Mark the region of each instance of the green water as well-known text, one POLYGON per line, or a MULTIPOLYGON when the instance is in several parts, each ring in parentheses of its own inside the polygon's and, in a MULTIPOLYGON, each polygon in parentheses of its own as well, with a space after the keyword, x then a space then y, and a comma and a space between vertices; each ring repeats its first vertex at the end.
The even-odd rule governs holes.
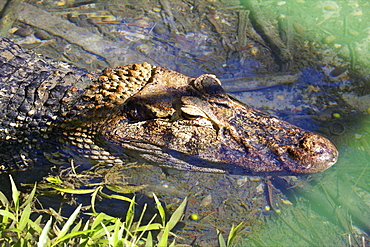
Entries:
MULTIPOLYGON (((294 197, 295 201, 294 205, 287 206, 279 213, 271 217, 266 217, 265 225, 259 230, 248 236, 241 242, 240 246, 366 246, 370 245, 367 234, 370 233, 370 153, 369 118, 365 110, 370 106, 369 98, 361 96, 369 94, 365 83, 364 95, 358 95, 358 100, 362 102, 361 107, 350 109, 358 113, 357 117, 340 117, 338 121, 350 127, 346 128, 342 134, 333 137, 340 153, 339 160, 334 167, 318 176, 311 182, 297 190, 299 197, 294 197), (358 109, 362 107, 362 113, 358 109)), ((320 43, 329 49, 336 51, 350 67, 364 72, 362 79, 368 81, 369 57, 369 17, 366 13, 370 10, 369 1, 298 1, 261 1, 261 8, 276 16, 288 19, 292 22, 292 28, 307 40, 313 43, 320 43)), ((322 61, 328 61, 325 52, 320 54, 322 61)))

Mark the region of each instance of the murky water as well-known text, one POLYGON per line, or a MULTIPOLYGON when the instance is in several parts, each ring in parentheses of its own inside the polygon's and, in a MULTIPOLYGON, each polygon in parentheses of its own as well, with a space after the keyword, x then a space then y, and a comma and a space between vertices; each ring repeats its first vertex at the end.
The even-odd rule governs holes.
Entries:
MULTIPOLYGON (((304 128, 318 132, 334 140, 340 152, 339 162, 333 167, 321 174, 309 177, 273 179, 273 207, 276 211, 268 210, 268 202, 264 190, 266 179, 260 178, 194 173, 169 170, 165 175, 159 168, 135 169, 125 176, 131 178, 130 182, 149 186, 143 192, 143 197, 154 191, 166 204, 177 203, 188 194, 192 194, 187 214, 196 213, 201 217, 198 221, 187 220, 180 242, 210 246, 216 242, 215 226, 227 232, 231 225, 244 221, 244 228, 237 238, 240 246, 252 245, 259 246, 364 246, 369 244, 370 223, 370 174, 370 130, 369 125, 370 101, 367 71, 370 65, 369 56, 369 18, 370 4, 366 1, 310 1, 306 0, 286 1, 259 1, 260 11, 280 36, 283 43, 292 54, 292 61, 282 67, 270 46, 247 19, 250 14, 243 4, 251 1, 148 1, 61 1, 29 1, 20 11, 20 16, 9 36, 26 47, 59 60, 64 60, 91 70, 144 61, 179 71, 191 77, 210 72, 222 79, 224 86, 243 102, 267 111, 304 128)), ((111 204, 101 210, 117 211, 111 204)))

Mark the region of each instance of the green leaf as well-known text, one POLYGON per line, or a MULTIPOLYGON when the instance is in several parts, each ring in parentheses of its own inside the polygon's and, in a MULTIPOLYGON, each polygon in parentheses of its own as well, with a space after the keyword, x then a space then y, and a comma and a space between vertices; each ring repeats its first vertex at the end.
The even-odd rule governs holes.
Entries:
POLYGON ((145 231, 158 230, 163 228, 161 224, 159 223, 152 223, 154 224, 150 224, 145 226, 138 227, 135 231, 136 232, 145 231))
POLYGON ((119 232, 122 224, 120 220, 121 219, 117 219, 115 223, 115 227, 113 232, 112 235, 112 240, 113 246, 117 246, 116 245, 119 239, 119 232))
POLYGON ((78 231, 72 232, 63 236, 53 243, 53 246, 66 240, 71 239, 77 236, 81 235, 88 234, 94 230, 85 230, 83 231, 78 231))
POLYGON ((235 237, 238 230, 241 226, 244 223, 243 222, 239 223, 234 229, 234 225, 233 224, 229 234, 227 242, 227 246, 231 246, 232 243, 235 237))
POLYGON ((148 235, 146 241, 145 247, 153 247, 153 241, 151 232, 148 232, 148 235))
POLYGON ((5 232, 12 232, 19 233, 19 234, 23 232, 19 229, 17 228, 10 228, 5 230, 7 231, 5 232))
POLYGON ((118 233, 119 238, 117 239, 122 240, 123 235, 125 228, 125 223, 124 221, 121 225, 121 226, 118 233))
MULTIPOLYGON (((155 219, 157 216, 157 214, 154 214, 146 226, 141 230, 140 227, 141 222, 146 210, 147 205, 146 203, 143 210, 142 210, 140 218, 138 222, 137 221, 137 226, 135 230, 133 232, 135 233, 139 231, 137 230, 141 231, 141 234, 136 238, 139 240, 143 238, 143 235, 149 231, 150 233, 150 230, 147 230, 151 227, 153 227, 152 224, 152 223, 155 219)), ((157 224, 159 228, 157 229, 162 229, 164 228, 160 225, 162 224, 155 223, 157 224)))
POLYGON ((118 195, 113 194, 111 195, 106 194, 101 191, 100 190, 99 195, 101 195, 103 197, 111 199, 116 199, 130 202, 133 200, 129 198, 124 196, 118 195))
POLYGON ((47 181, 50 183, 57 184, 63 184, 63 183, 59 176, 49 176, 51 177, 47 177, 46 180, 47 181))
POLYGON ((111 238, 110 232, 107 228, 102 222, 101 224, 104 230, 106 236, 108 240, 110 246, 114 246, 112 240, 112 236, 111 238))
POLYGON ((154 197, 157 208, 159 212, 160 216, 162 220, 162 225, 164 228, 165 224, 165 211, 159 200, 155 194, 153 192, 153 197, 154 197))
POLYGON ((125 225, 129 230, 131 227, 132 223, 134 219, 134 212, 135 208, 134 210, 135 204, 135 198, 134 196, 130 203, 129 207, 126 213, 125 225))
POLYGON ((169 231, 169 227, 167 224, 163 232, 163 234, 162 234, 158 243, 158 246, 167 246, 169 232, 170 230, 169 231))
POLYGON ((31 204, 31 203, 34 198, 34 197, 36 190, 37 185, 35 184, 32 190, 28 196, 27 195, 27 200, 22 204, 20 208, 24 208, 28 205, 31 204))
POLYGON ((94 192, 96 190, 94 189, 78 189, 64 188, 53 185, 49 186, 54 189, 65 193, 74 194, 89 194, 94 192))
POLYGON ((96 197, 98 193, 102 188, 102 186, 98 186, 92 194, 91 197, 91 204, 93 213, 97 213, 95 209, 95 205, 96 197))
POLYGON ((9 205, 9 202, 5 195, 0 191, 0 200, 3 206, 9 205))
POLYGON ((21 216, 18 226, 18 230, 19 228, 22 232, 23 230, 26 226, 29 221, 32 221, 29 219, 31 212, 31 207, 29 203, 24 209, 21 216))
POLYGON ((48 240, 48 236, 47 236, 50 230, 52 222, 52 217, 50 217, 50 218, 44 227, 41 234, 37 245, 38 247, 42 247, 46 246, 48 240))
POLYGON ((59 240, 60 239, 65 236, 70 227, 73 223, 77 217, 80 210, 82 206, 82 204, 80 204, 75 210, 64 225, 62 229, 58 234, 57 238, 53 245, 57 244, 59 240))
POLYGON ((10 180, 11 184, 12 193, 12 197, 14 204, 15 211, 16 215, 16 217, 18 217, 19 203, 19 193, 13 179, 11 175, 9 175, 10 180))
POLYGON ((16 221, 16 217, 13 213, 9 212, 6 208, 6 210, 0 210, 0 215, 2 215, 11 219, 15 221, 16 221))
MULTIPOLYGON (((37 221, 37 219, 34 223, 32 220, 29 220, 28 223, 33 230, 38 233, 41 234, 42 230, 43 230, 40 226, 40 222, 37 221)), ((42 217, 41 215, 40 217, 42 217)))
POLYGON ((179 221, 183 215, 184 213, 187 202, 187 198, 186 196, 184 200, 180 205, 175 211, 172 215, 170 219, 167 223, 168 227, 169 225, 169 230, 172 230, 179 221))
MULTIPOLYGON (((86 236, 81 236, 81 237, 79 242, 80 246, 87 246, 88 241, 89 243, 90 237, 90 236, 86 234, 86 236)), ((90 223, 91 222, 87 221, 86 222, 84 226, 83 231, 87 231, 89 227, 90 223)), ((94 229, 91 229, 91 231, 94 231, 94 229)))
POLYGON ((175 240, 175 238, 169 246, 170 247, 175 247, 175 243, 176 245, 175 240))
POLYGON ((105 185, 106 187, 107 188, 112 191, 117 193, 130 194, 134 193, 145 188, 147 186, 145 185, 134 186, 126 185, 122 186, 114 185, 105 185))
POLYGON ((219 247, 225 247, 227 246, 225 241, 223 237, 221 232, 217 229, 216 232, 217 230, 218 239, 219 247))
POLYGON ((41 225, 42 215, 41 215, 33 222, 39 225, 41 225))
MULTIPOLYGON (((143 218, 145 214, 147 208, 147 204, 144 204, 144 205, 141 212, 139 219, 136 223, 136 228, 135 230, 131 229, 130 230, 135 232, 136 229, 139 228, 139 227, 141 224, 143 218)), ((152 220, 154 220, 153 218, 152 220)))
POLYGON ((79 231, 82 224, 82 220, 80 220, 71 230, 71 232, 74 232, 79 231))
POLYGON ((106 235, 106 231, 107 229, 108 233, 114 229, 114 225, 107 226, 103 223, 100 224, 100 225, 105 227, 101 227, 96 229, 95 230, 92 235, 91 238, 94 241, 96 241, 100 239, 105 235, 106 235))
POLYGON ((99 213, 94 220, 92 224, 92 225, 91 229, 95 229, 103 220, 105 220, 107 215, 104 213, 99 213))

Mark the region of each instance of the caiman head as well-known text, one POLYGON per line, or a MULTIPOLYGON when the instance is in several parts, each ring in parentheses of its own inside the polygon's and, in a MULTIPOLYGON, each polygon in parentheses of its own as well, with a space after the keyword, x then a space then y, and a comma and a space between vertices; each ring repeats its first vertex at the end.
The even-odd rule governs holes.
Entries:
POLYGON ((150 74, 140 88, 126 99, 115 104, 107 119, 107 115, 103 114, 104 123, 98 124, 95 141, 109 153, 122 159, 129 159, 176 169, 209 172, 217 172, 244 175, 276 175, 309 174, 323 171, 336 163, 338 155, 336 147, 326 138, 298 127, 254 109, 238 101, 225 93, 219 80, 213 75, 203 75, 194 79, 164 68, 152 66, 150 74))

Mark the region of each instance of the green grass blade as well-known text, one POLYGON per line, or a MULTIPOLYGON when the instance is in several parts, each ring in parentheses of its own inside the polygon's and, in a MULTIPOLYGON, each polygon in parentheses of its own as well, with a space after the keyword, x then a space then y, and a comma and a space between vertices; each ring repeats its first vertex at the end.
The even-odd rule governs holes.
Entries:
POLYGON ((91 222, 87 221, 84 226, 83 230, 86 231, 84 230, 88 230, 90 223, 91 222))
POLYGON ((16 216, 12 213, 8 211, 8 209, 4 210, 0 210, 0 215, 4 215, 2 216, 7 217, 15 221, 16 220, 16 216))
POLYGON ((89 194, 94 192, 96 190, 94 189, 78 189, 64 188, 53 185, 50 185, 50 187, 61 192, 72 194, 89 194))
POLYGON ((218 240, 219 246, 220 247, 225 247, 227 246, 225 241, 223 237, 221 232, 217 229, 218 240))
POLYGON ((243 222, 239 223, 234 229, 234 225, 233 224, 229 234, 227 242, 227 246, 231 246, 232 243, 235 237, 238 230, 241 226, 244 223, 243 222))
POLYGON ((98 226, 104 221, 102 220, 105 220, 107 215, 104 213, 99 213, 95 218, 92 224, 91 229, 95 229, 98 226))
POLYGON ((175 247, 175 243, 176 245, 175 240, 175 238, 169 246, 170 247, 175 247))
POLYGON ((184 213, 187 202, 187 198, 186 196, 184 200, 180 205, 175 211, 172 215, 170 219, 167 223, 168 227, 169 225, 169 230, 172 230, 179 221, 183 215, 184 213))
POLYGON ((106 231, 107 229, 108 233, 114 229, 114 225, 111 225, 107 226, 103 223, 101 223, 99 227, 99 228, 94 229, 94 231, 90 236, 92 240, 96 241, 103 238, 104 235, 106 235, 106 231), (101 226, 105 225, 104 226, 104 227, 101 226))
POLYGON ((99 195, 100 195, 105 198, 112 199, 116 199, 124 201, 131 202, 132 200, 133 199, 123 196, 114 194, 110 195, 106 194, 101 191, 100 190, 99 195))
POLYGON ((9 202, 5 195, 0 191, 0 200, 3 206, 9 205, 9 202))
POLYGON ((57 240, 52 244, 55 245, 69 239, 71 239, 77 236, 91 233, 93 230, 89 229, 91 230, 80 231, 76 231, 65 235, 61 238, 57 240))
POLYGON ((165 215, 165 211, 159 200, 155 194, 153 192, 153 196, 155 200, 156 205, 160 215, 162 221, 162 225, 163 227, 165 226, 165 222, 166 218, 165 215))
POLYGON ((110 190, 117 193, 130 194, 134 193, 145 188, 146 186, 147 185, 134 186, 124 185, 126 186, 110 185, 106 184, 105 187, 110 190))
POLYGON ((151 224, 139 227, 135 230, 136 232, 145 231, 158 230, 163 228, 161 224, 159 223, 155 223, 151 224))
MULTIPOLYGON (((146 226, 142 227, 144 228, 142 229, 141 230, 139 226, 135 231, 135 233, 139 231, 141 231, 141 233, 137 238, 138 240, 142 239, 144 234, 147 233, 149 234, 150 232, 150 228, 153 227, 152 224, 153 226, 152 222, 156 219, 157 215, 157 214, 153 215, 152 217, 146 226)), ((157 223, 154 224, 157 224, 157 228, 152 230, 162 229, 162 228, 161 224, 157 223)), ((150 240, 151 242, 153 241, 151 240, 150 240)), ((151 234, 150 236, 152 237, 151 234)))
POLYGON ((42 215, 38 215, 40 216, 33 222, 39 225, 41 225, 42 215))
POLYGON ((31 204, 31 203, 34 198, 36 190, 36 186, 38 185, 35 184, 32 190, 28 196, 27 195, 27 199, 20 207, 20 208, 24 208, 28 205, 31 204))
POLYGON ((49 176, 51 177, 47 177, 46 180, 47 181, 50 183, 55 184, 63 184, 63 182, 59 176, 49 176))
POLYGON ((78 220, 80 221, 71 229, 71 232, 74 232, 79 231, 82 225, 82 220, 78 220))
POLYGON ((128 209, 126 214, 125 225, 128 228, 126 229, 130 229, 132 225, 132 223, 134 219, 135 201, 135 197, 133 197, 132 201, 131 201, 128 209))
MULTIPOLYGON (((79 242, 80 246, 87 246, 87 242, 89 241, 90 237, 89 235, 85 235, 87 236, 83 236, 81 237, 79 242)), ((91 222, 87 221, 84 226, 83 229, 83 231, 87 231, 89 227, 90 223, 91 222)), ((91 229, 92 231, 94 230, 92 229, 91 229)))
POLYGON ((136 228, 135 230, 133 229, 130 230, 135 232, 137 229, 138 229, 141 224, 143 218, 145 214, 147 208, 147 204, 144 204, 143 208, 140 215, 139 219, 136 223, 136 228))
POLYGON ((110 222, 114 219, 108 215, 107 215, 104 213, 100 213, 95 217, 94 221, 91 226, 91 229, 94 229, 101 226, 100 223, 103 223, 104 219, 105 220, 109 221, 105 224, 107 224, 109 222, 110 222))
POLYGON ((110 234, 110 230, 108 230, 108 229, 102 222, 101 224, 104 230, 105 234, 110 246, 114 246, 112 240, 112 236, 110 234))
POLYGON ((82 204, 80 204, 68 219, 67 221, 60 232, 58 233, 58 237, 57 237, 56 241, 57 243, 60 238, 64 237, 75 220, 77 218, 78 214, 79 213, 82 206, 82 204))
POLYGON ((9 175, 10 180, 11 184, 12 193, 12 197, 14 204, 15 211, 16 215, 16 217, 18 217, 19 203, 19 193, 16 186, 14 181, 11 175, 9 175))
POLYGON ((31 221, 29 217, 30 217, 31 211, 31 207, 29 203, 28 206, 27 204, 23 211, 18 225, 18 229, 20 229, 22 231, 26 226, 29 221, 31 221))
POLYGON ((40 222, 35 221, 35 222, 31 220, 30 219, 28 223, 32 229, 39 234, 41 234, 41 233, 43 229, 39 226, 41 225, 40 222))
POLYGON ((163 232, 163 233, 160 238, 158 244, 158 246, 167 246, 169 232, 170 230, 169 231, 169 227, 167 224, 163 232))
POLYGON ((121 225, 121 226, 118 233, 119 239, 120 240, 122 240, 123 234, 125 230, 125 223, 124 221, 121 225))
POLYGON ((112 238, 113 246, 116 246, 118 241, 120 240, 120 236, 119 235, 120 229, 122 225, 121 221, 118 218, 115 223, 115 227, 114 230, 112 234, 112 238))
POLYGON ((95 205, 96 199, 98 192, 103 188, 100 186, 98 186, 91 195, 91 204, 93 213, 97 213, 95 209, 95 205))
POLYGON ((50 217, 50 218, 46 224, 42 231, 37 245, 38 247, 42 247, 46 246, 48 240, 48 236, 47 236, 50 230, 52 222, 52 217, 50 217))
POLYGON ((22 232, 22 231, 16 228, 10 228, 6 229, 6 232, 13 232, 21 234, 22 232))
POLYGON ((145 247, 153 247, 153 241, 151 232, 148 232, 148 235, 146 240, 145 247))

